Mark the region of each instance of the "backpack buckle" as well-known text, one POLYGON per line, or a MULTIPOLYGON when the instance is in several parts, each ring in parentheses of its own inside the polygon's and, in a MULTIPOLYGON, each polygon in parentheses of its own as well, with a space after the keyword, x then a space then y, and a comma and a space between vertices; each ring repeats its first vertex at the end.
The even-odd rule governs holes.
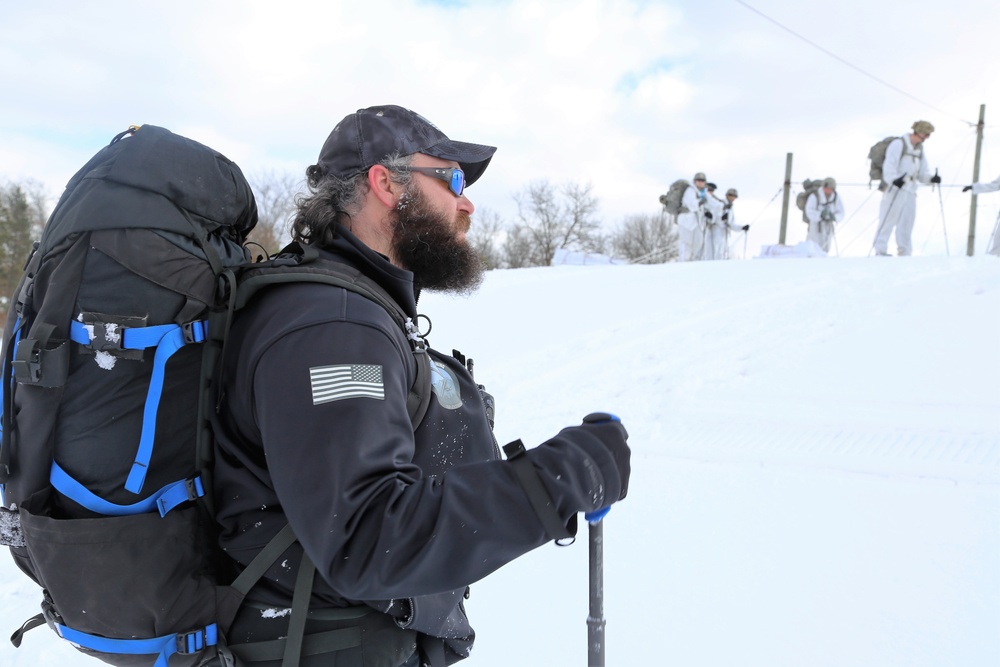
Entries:
POLYGON ((215 629, 215 623, 206 627, 185 633, 178 633, 176 637, 176 652, 180 654, 192 654, 203 650, 209 646, 215 645, 217 641, 215 629))
POLYGON ((207 327, 206 321, 202 320, 198 320, 180 325, 185 344, 198 342, 202 342, 206 339, 207 327))
POLYGON ((17 344, 11 366, 13 376, 17 383, 35 385, 43 387, 59 387, 64 385, 68 373, 69 359, 69 341, 63 341, 53 347, 54 341, 45 337, 20 340, 17 344))
POLYGON ((41 379, 41 358, 38 340, 32 339, 24 339, 18 342, 15 356, 11 366, 16 381, 23 384, 35 384, 41 379))

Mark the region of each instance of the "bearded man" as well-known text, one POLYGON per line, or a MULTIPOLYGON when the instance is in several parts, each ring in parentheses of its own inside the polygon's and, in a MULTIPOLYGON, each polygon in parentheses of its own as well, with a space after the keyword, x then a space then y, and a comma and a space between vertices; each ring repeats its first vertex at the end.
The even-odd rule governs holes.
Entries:
POLYGON ((298 247, 352 270, 377 285, 392 309, 353 290, 325 284, 297 282, 269 287, 237 316, 226 346, 216 431, 215 504, 221 544, 240 572, 265 551, 273 564, 249 593, 226 640, 242 665, 282 664, 381 667, 444 666, 468 656, 475 637, 462 605, 470 584, 547 541, 574 533, 577 512, 597 510, 625 497, 631 470, 627 434, 617 417, 597 412, 532 449, 514 448, 504 461, 492 433, 493 398, 475 382, 462 354, 443 355, 430 347, 416 328, 416 302, 421 289, 470 292, 483 280, 481 263, 465 238, 475 210, 464 189, 484 174, 496 148, 451 140, 422 116, 398 106, 378 106, 347 115, 330 133, 316 164, 306 170, 310 194, 299 202, 293 232, 298 247), (304 587, 309 614, 296 602, 304 587), (430 389, 420 392, 422 364, 430 389), (294 534, 290 547, 275 536, 294 534))

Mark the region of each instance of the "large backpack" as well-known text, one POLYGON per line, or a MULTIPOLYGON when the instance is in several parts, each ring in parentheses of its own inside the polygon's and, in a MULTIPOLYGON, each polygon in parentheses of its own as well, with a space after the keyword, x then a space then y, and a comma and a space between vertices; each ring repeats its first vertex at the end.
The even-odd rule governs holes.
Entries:
POLYGON ((811 180, 807 178, 803 182, 803 191, 797 194, 796 199, 796 206, 802 213, 802 218, 803 222, 808 223, 809 221, 805 213, 805 210, 809 197, 817 193, 822 186, 823 180, 821 179, 811 180))
MULTIPOLYGON (((869 187, 873 181, 879 180, 879 190, 884 192, 888 188, 888 184, 883 180, 883 168, 886 150, 891 143, 896 140, 904 140, 899 136, 889 136, 872 145, 869 151, 868 158, 870 161, 869 177, 870 175, 869 187)), ((922 145, 917 148, 916 156, 922 155, 923 148, 922 145)))
MULTIPOLYGON (((282 255, 252 266, 242 244, 258 219, 253 194, 238 166, 211 148, 149 124, 120 133, 70 180, 33 252, 12 301, 4 333, 0 473, 4 536, 17 565, 43 588, 42 611, 11 637, 16 647, 24 632, 44 622, 82 651, 118 666, 193 667, 220 656, 226 665, 235 662, 224 636, 246 593, 296 537, 287 526, 237 578, 217 543, 211 504, 212 443, 209 418, 216 404, 217 362, 234 312, 252 302, 253 294, 269 285, 302 280, 323 282, 355 291, 382 304, 413 342, 419 375, 410 396, 410 414, 416 428, 430 397, 429 367, 420 337, 396 303, 376 285, 345 265, 319 261, 315 250, 294 244, 282 255)), ((296 589, 296 606, 310 593, 296 589)))
POLYGON ((672 183, 667 192, 659 197, 659 202, 663 205, 666 212, 672 215, 689 212, 687 208, 682 206, 683 196, 686 190, 690 186, 689 182, 683 179, 679 179, 672 183))

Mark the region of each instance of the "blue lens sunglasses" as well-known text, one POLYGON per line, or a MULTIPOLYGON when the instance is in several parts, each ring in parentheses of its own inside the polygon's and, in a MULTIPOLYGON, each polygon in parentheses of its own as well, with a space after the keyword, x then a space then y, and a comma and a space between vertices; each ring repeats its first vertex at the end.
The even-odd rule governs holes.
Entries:
POLYGON ((465 176, 463 171, 459 168, 412 167, 411 165, 406 167, 401 167, 398 171, 418 172, 446 182, 450 190, 457 196, 463 195, 465 184, 465 176))

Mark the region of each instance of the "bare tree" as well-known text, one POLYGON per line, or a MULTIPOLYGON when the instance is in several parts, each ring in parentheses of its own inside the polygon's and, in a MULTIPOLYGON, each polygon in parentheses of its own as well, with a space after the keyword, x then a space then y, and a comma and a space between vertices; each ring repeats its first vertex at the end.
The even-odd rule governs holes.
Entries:
POLYGON ((518 207, 519 224, 515 225, 505 245, 505 255, 511 267, 549 265, 557 249, 562 248, 591 252, 599 251, 601 244, 597 215, 598 201, 592 192, 592 186, 571 182, 558 189, 546 181, 535 181, 514 197, 518 207))
POLYGON ((468 235, 469 242, 480 258, 487 270, 503 268, 504 259, 499 243, 503 234, 504 224, 498 213, 492 210, 483 208, 476 211, 468 235))
POLYGON ((652 264, 675 261, 679 255, 677 227, 664 212, 657 215, 640 214, 626 217, 621 227, 612 233, 609 240, 615 256, 626 259, 632 263, 652 264))
POLYGON ((520 225, 516 225, 508 233, 502 249, 504 267, 514 269, 542 265, 535 255, 533 243, 526 228, 520 225))
POLYGON ((6 318, 7 311, 10 305, 10 299, 22 275, 25 262, 35 239, 39 238, 47 217, 45 196, 40 185, 31 181, 23 183, 11 183, 0 186, 0 327, 6 318))
POLYGON ((603 252, 603 237, 599 234, 600 222, 597 218, 599 202, 592 193, 592 186, 569 182, 562 188, 566 201, 565 210, 569 224, 563 239, 562 247, 579 250, 586 252, 603 252))
POLYGON ((290 240, 290 224, 296 208, 295 201, 297 195, 304 190, 304 178, 292 176, 288 173, 264 172, 254 177, 251 181, 256 201, 258 213, 258 223, 248 238, 248 243, 257 244, 262 248, 262 254, 270 255, 275 253, 290 240))

